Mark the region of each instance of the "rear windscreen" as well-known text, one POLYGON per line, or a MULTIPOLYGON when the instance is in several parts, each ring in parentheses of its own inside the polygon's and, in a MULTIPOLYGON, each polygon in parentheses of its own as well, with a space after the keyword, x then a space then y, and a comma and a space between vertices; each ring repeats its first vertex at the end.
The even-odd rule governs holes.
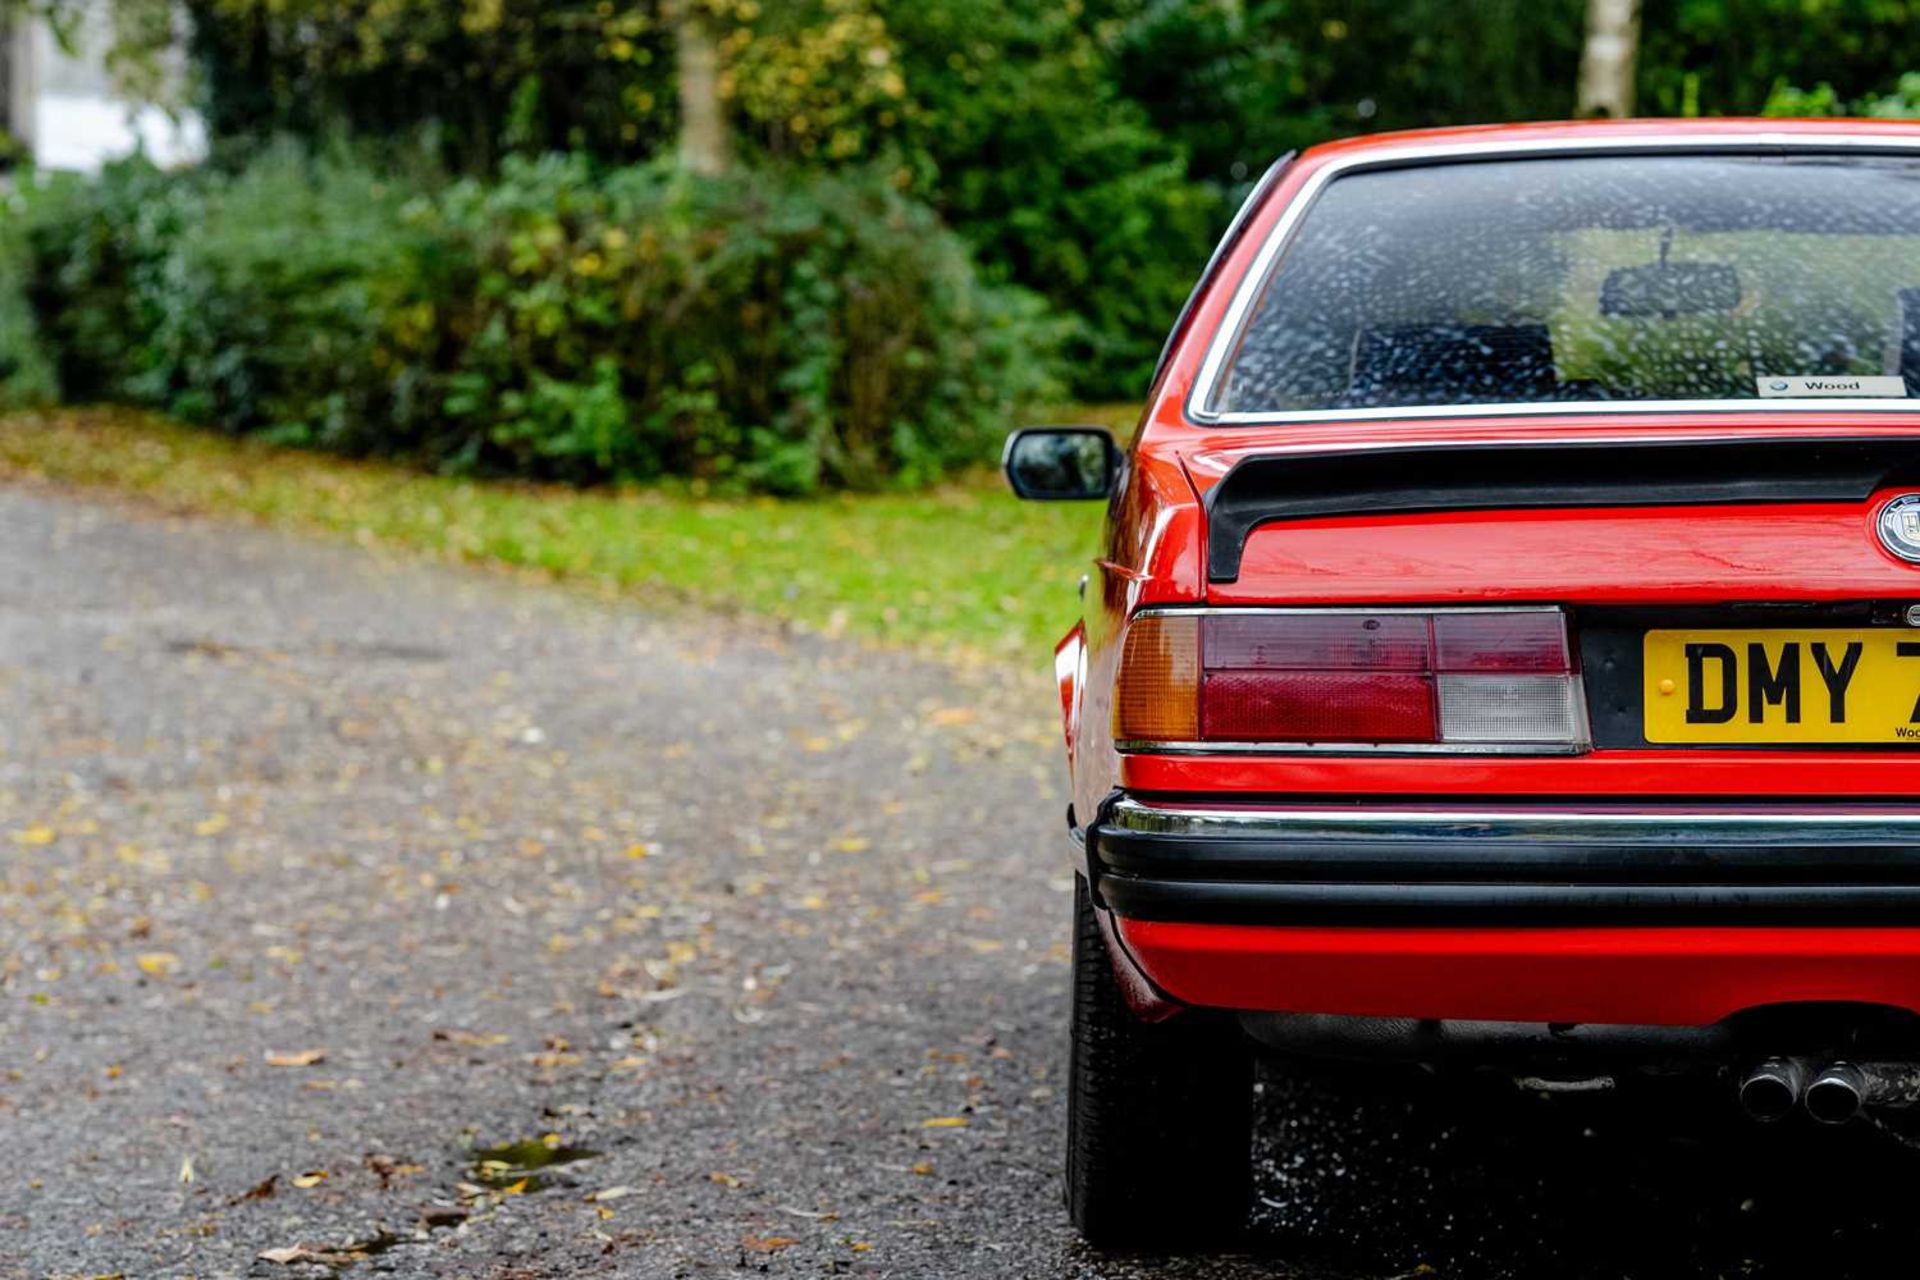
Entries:
POLYGON ((1252 414, 1416 406, 1649 400, 1892 399, 1920 396, 1920 159, 1879 156, 1686 154, 1461 162, 1354 173, 1333 179, 1309 207, 1264 285, 1207 404, 1211 413, 1252 414))

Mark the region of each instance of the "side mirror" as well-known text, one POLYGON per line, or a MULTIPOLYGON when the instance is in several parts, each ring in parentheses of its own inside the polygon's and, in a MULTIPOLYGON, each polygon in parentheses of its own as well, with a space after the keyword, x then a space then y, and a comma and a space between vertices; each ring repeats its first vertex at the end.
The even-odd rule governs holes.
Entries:
POLYGON ((1008 438, 1003 456, 1003 467, 1014 493, 1025 500, 1086 500, 1106 498, 1112 491, 1122 455, 1111 434, 1102 428, 1067 426, 1028 428, 1013 432, 1008 438))

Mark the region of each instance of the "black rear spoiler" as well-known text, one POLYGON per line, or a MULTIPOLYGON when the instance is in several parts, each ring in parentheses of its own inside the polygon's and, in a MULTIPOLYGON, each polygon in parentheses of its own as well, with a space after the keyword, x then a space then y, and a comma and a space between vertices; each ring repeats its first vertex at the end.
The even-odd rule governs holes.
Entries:
POLYGON ((1263 524, 1327 517, 1477 510, 1863 501, 1882 486, 1920 482, 1920 435, 1906 436, 1547 442, 1424 446, 1252 456, 1239 460, 1207 495, 1209 581, 1220 583, 1237 581, 1247 536, 1263 524))

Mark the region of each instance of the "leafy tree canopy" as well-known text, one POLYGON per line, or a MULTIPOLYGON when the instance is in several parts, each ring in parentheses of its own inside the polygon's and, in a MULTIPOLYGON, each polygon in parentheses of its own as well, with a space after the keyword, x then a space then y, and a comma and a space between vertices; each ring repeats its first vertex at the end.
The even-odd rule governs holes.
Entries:
MULTIPOLYGON (((399 139, 455 173, 493 173, 507 156, 566 149, 611 166, 663 156, 676 148, 686 87, 675 72, 684 37, 697 32, 716 52, 718 110, 742 164, 874 172, 903 194, 928 202, 971 244, 989 275, 1038 289, 1077 324, 1071 373, 1082 394, 1137 394, 1167 323, 1238 197, 1277 154, 1336 135, 1393 128, 1565 116, 1572 111, 1585 3, 1570 0, 1002 0, 185 0, 195 73, 187 90, 228 146, 275 134, 399 139)), ((1637 76, 1640 110, 1654 114, 1749 114, 1770 111, 1894 110, 1901 75, 1920 68, 1920 0, 1644 0, 1637 76)), ((176 29, 172 0, 113 0, 120 66, 136 80, 176 29)))

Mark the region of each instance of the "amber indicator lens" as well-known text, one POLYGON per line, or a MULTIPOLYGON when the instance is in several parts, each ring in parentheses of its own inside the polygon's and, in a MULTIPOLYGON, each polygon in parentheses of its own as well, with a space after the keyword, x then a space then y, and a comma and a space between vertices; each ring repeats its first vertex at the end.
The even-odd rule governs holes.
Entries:
POLYGON ((1114 706, 1114 737, 1121 742, 1189 742, 1198 739, 1198 692, 1200 672, 1200 616, 1193 614, 1151 614, 1137 617, 1127 629, 1114 706))

